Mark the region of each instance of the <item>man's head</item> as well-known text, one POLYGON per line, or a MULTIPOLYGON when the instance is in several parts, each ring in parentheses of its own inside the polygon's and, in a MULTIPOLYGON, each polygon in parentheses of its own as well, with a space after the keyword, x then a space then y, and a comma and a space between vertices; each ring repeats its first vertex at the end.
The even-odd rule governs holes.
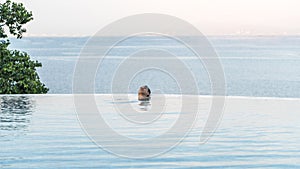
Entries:
POLYGON ((151 91, 147 85, 143 85, 145 86, 141 86, 138 91, 138 100, 143 101, 149 100, 150 99, 151 91))

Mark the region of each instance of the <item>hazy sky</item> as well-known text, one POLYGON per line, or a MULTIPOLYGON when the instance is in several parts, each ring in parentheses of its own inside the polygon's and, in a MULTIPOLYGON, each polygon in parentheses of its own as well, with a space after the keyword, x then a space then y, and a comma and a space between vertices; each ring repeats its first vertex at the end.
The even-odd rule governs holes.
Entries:
POLYGON ((34 15, 34 21, 28 24, 28 36, 81 36, 92 35, 104 26, 114 21, 123 17, 141 13, 159 13, 172 15, 185 20, 196 26, 201 32, 207 35, 238 34, 263 34, 267 35, 278 34, 300 34, 300 0, 146 0, 80 0, 14 0, 19 2, 23 2, 27 9, 32 10, 34 15))

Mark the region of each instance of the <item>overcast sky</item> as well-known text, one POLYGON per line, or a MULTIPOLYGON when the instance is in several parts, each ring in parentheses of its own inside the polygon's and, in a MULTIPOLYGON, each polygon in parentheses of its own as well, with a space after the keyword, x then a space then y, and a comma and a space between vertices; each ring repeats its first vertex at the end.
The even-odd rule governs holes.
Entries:
POLYGON ((27 25, 27 36, 83 36, 92 35, 104 26, 114 21, 123 17, 141 13, 159 13, 172 15, 185 20, 196 26, 201 32, 207 35, 250 34, 260 35, 287 34, 300 34, 300 0, 104 0, 14 0, 19 2, 23 2, 26 7, 34 13, 34 20, 27 25))

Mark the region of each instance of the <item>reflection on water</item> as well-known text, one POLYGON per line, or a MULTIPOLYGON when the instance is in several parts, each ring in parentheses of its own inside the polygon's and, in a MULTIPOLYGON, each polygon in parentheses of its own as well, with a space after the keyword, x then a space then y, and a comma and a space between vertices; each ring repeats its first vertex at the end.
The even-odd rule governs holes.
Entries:
POLYGON ((8 130, 6 131, 15 130, 26 130, 27 127, 30 122, 30 118, 34 107, 34 103, 32 98, 28 96, 1 96, 0 99, 0 131, 8 130))
POLYGON ((116 99, 116 101, 108 101, 108 103, 113 104, 137 104, 139 108, 139 110, 144 111, 148 111, 151 107, 151 102, 149 101, 139 101, 127 99, 116 99))
POLYGON ((151 102, 149 101, 141 101, 139 104, 139 106, 140 110, 144 111, 148 111, 151 107, 151 102))

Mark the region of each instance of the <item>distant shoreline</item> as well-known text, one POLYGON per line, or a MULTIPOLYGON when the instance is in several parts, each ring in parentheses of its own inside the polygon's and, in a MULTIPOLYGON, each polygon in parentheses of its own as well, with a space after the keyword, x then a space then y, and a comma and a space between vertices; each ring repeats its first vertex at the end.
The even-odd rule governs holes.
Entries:
MULTIPOLYGON (((290 35, 279 35, 281 34, 275 35, 267 35, 261 34, 263 35, 203 35, 209 38, 217 37, 221 37, 244 38, 256 38, 260 37, 264 38, 279 37, 300 37, 300 34, 290 35)), ((90 38, 94 36, 92 35, 74 35, 76 36, 68 35, 35 35, 31 36, 31 35, 28 36, 24 35, 23 38, 90 38)), ((118 37, 116 36, 102 36, 105 37, 118 37)), ((14 37, 10 37, 8 38, 14 39, 14 37)), ((142 37, 144 37, 141 35, 137 35, 142 37)), ((148 35, 143 36, 146 37, 150 35, 148 35)))

